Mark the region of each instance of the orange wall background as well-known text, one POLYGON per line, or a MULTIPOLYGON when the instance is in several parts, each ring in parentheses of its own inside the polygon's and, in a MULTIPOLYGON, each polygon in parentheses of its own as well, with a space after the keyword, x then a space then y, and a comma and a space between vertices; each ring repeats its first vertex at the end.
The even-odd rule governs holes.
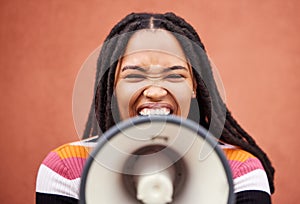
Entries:
POLYGON ((214 1, 208 0, 122 0, 106 1, 58 0, 39 1, 35 0, 2 0, 0 4, 0 43, 1 47, 0 64, 1 73, 0 88, 1 92, 0 106, 1 133, 0 140, 1 144, 0 203, 33 203, 35 196, 35 179, 39 165, 48 152, 59 145, 78 139, 72 116, 72 94, 76 76, 82 64, 90 53, 101 44, 113 25, 127 14, 134 11, 164 12, 172 11, 183 17, 194 26, 202 38, 211 57, 218 68, 225 88, 228 107, 240 123, 256 140, 269 155, 276 169, 276 191, 272 198, 274 203, 296 203, 300 200, 299 183, 300 179, 298 159, 299 149, 298 129, 299 125, 296 121, 300 114, 299 104, 300 70, 300 19, 299 15, 300 1, 296 0, 253 0, 249 1, 243 0, 214 1))

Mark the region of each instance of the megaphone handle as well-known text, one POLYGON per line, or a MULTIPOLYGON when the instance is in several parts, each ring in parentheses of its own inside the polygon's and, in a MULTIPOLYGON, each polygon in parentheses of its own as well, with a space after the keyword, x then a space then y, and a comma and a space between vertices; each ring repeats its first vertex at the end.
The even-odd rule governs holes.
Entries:
POLYGON ((139 176, 137 184, 137 199, 141 200, 144 204, 164 204, 169 203, 172 201, 173 191, 173 185, 172 180, 168 174, 162 173, 155 173, 157 174, 139 176))

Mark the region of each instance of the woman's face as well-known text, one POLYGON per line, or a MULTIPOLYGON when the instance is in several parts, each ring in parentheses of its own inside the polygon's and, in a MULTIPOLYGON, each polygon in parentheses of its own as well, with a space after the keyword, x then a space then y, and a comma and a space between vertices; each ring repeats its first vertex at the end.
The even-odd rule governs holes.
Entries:
POLYGON ((167 115, 172 114, 186 118, 189 112, 191 99, 195 96, 191 69, 185 58, 182 48, 176 38, 169 32, 160 29, 142 30, 135 33, 129 41, 123 57, 118 64, 115 77, 115 94, 120 114, 121 120, 140 115, 144 116, 149 115, 167 115))

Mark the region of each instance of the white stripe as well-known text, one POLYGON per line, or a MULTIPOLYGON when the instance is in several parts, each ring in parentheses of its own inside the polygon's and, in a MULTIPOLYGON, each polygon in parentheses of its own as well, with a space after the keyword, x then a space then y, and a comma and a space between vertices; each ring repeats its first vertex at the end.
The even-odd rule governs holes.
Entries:
POLYGON ((46 166, 46 165, 42 164, 39 169, 37 177, 36 188, 36 192, 51 194, 61 195, 74 198, 79 199, 79 194, 80 178, 75 179, 71 180, 65 178, 61 176, 46 166))
POLYGON ((95 137, 92 138, 89 138, 85 140, 78 141, 70 143, 71 146, 79 146, 88 147, 92 147, 92 148, 96 146, 97 142, 98 141, 91 141, 93 142, 89 141, 95 139, 95 137))
POLYGON ((235 179, 234 180, 234 185, 235 193, 243 191, 251 190, 255 190, 264 191, 270 194, 269 184, 268 181, 267 176, 265 171, 261 169, 257 169, 253 171, 246 174, 235 179))
POLYGON ((222 149, 239 149, 237 147, 229 144, 224 143, 217 145, 222 149))

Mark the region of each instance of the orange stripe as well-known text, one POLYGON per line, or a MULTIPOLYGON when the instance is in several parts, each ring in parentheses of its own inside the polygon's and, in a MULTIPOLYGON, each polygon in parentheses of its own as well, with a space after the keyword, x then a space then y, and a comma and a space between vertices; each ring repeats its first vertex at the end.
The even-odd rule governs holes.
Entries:
POLYGON ((67 144, 60 147, 53 151, 56 152, 61 159, 72 158, 72 157, 83 158, 87 158, 90 154, 89 155, 91 148, 82 146, 77 146, 67 144))
POLYGON ((224 152, 228 160, 233 160, 243 162, 250 158, 255 158, 255 156, 254 156, 250 153, 241 149, 223 149, 224 152))

